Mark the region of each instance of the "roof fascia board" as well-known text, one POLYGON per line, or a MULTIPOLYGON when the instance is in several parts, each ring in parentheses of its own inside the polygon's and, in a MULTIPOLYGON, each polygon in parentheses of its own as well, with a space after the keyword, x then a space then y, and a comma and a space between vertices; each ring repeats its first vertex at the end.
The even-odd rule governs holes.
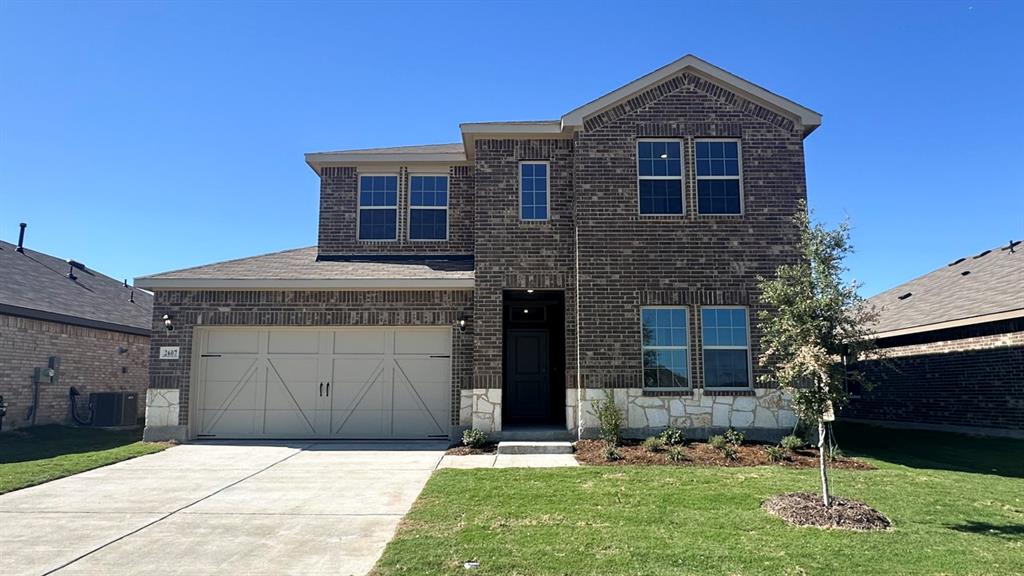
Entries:
POLYGON ((442 279, 421 278, 397 279, 358 278, 326 279, 227 279, 205 278, 137 278, 135 282, 136 286, 150 290, 170 290, 174 289, 193 290, 290 290, 323 289, 386 290, 431 289, 460 289, 473 288, 474 282, 473 278, 442 279))
POLYGON ((821 124, 821 114, 782 97, 692 55, 688 55, 654 71, 564 115, 562 119, 563 124, 571 126, 582 126, 584 119, 640 92, 688 69, 696 71, 711 80, 720 82, 737 90, 756 101, 793 118, 804 127, 804 135, 808 134, 821 124))
POLYGON ((874 339, 879 339, 913 334, 985 323, 1024 317, 1024 308, 1020 309, 971 317, 893 330, 875 333, 871 335, 874 339))
POLYGON ((465 153, 458 153, 309 153, 305 154, 306 163, 319 175, 323 166, 355 166, 369 164, 384 164, 407 165, 434 164, 455 165, 466 164, 468 160, 465 153))
POLYGON ((108 322, 86 318, 5 304, 0 304, 0 314, 79 326, 101 330, 145 336, 151 336, 151 330, 134 326, 108 322))

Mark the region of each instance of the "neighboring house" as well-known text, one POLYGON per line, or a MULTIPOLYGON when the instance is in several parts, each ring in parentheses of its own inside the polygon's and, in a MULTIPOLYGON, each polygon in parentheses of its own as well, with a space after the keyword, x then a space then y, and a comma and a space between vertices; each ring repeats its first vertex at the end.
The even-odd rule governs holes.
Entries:
POLYGON ((1024 247, 1019 240, 959 259, 941 268, 870 298, 869 302, 877 307, 881 315, 875 329, 878 345, 886 350, 888 362, 866 363, 869 386, 851 390, 853 397, 843 413, 845 418, 876 421, 897 425, 1024 437, 1024 247))
POLYGON ((123 391, 136 393, 139 413, 142 417, 142 402, 148 383, 149 341, 152 313, 152 294, 126 286, 126 282, 113 279, 72 260, 64 260, 23 247, 24 229, 23 224, 18 246, 0 240, 0 394, 8 405, 3 429, 39 424, 73 422, 69 392, 72 386, 81 393, 78 415, 85 421, 89 418, 88 403, 90 393, 123 391), (55 370, 51 379, 49 372, 51 366, 55 370), (37 368, 43 371, 36 378, 37 368))
POLYGON ((819 114, 694 57, 689 55, 553 120, 461 124, 461 143, 307 154, 306 161, 321 179, 318 246, 138 278, 138 285, 155 291, 155 328, 151 358, 151 397, 170 407, 148 427, 149 437, 240 437, 449 438, 471 425, 494 435, 543 429, 590 433, 596 425, 590 404, 610 389, 627 416, 628 434, 643 434, 670 424, 702 434, 731 425, 774 437, 794 426, 795 416, 780 393, 759 383, 758 280, 797 257, 798 230, 792 221, 806 197, 803 139, 821 124, 819 114), (175 329, 161 329, 164 314, 175 329))

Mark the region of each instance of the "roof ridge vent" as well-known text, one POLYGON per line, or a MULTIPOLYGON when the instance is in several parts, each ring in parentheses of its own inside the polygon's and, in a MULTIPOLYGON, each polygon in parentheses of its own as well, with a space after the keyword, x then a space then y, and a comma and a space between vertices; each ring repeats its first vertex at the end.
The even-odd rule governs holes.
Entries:
POLYGON ((978 259, 982 257, 983 257, 991 252, 991 250, 986 250, 973 257, 973 259, 978 259))
POLYGON ((951 267, 956 265, 966 260, 966 258, 960 258, 955 261, 947 265, 951 267))
POLYGON ((904 294, 897 297, 900 301, 905 300, 912 296, 912 292, 908 292, 904 294))

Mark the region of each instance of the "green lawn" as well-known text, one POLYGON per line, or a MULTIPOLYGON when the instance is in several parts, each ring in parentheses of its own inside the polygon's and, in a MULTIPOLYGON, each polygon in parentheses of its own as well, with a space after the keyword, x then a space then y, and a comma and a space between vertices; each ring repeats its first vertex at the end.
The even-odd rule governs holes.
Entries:
POLYGON ((141 430, 120 431, 59 426, 39 426, 0 433, 0 494, 34 485, 135 457, 160 451, 167 448, 170 444, 141 442, 141 430))
POLYGON ((775 493, 798 490, 817 490, 816 470, 793 471, 777 467, 742 468, 592 467, 569 469, 508 469, 442 470, 435 473, 376 567, 379 574, 520 574, 524 575, 671 574, 989 574, 1024 574, 1024 441, 981 440, 946 434, 884 431, 860 426, 846 426, 837 431, 838 442, 849 453, 864 454, 879 470, 834 473, 834 490, 838 495, 865 500, 889 516, 895 527, 887 532, 865 533, 792 527, 760 510, 760 501, 775 493), (463 560, 480 560, 480 570, 464 570, 463 560))

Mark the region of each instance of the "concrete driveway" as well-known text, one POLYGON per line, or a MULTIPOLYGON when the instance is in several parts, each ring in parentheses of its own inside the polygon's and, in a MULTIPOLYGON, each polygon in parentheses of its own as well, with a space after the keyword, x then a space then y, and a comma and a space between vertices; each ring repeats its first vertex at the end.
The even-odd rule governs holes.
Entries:
POLYGON ((199 443, 186 445, 0 496, 0 572, 7 574, 126 574, 364 574, 371 568, 443 455, 444 445, 433 443, 199 443))

